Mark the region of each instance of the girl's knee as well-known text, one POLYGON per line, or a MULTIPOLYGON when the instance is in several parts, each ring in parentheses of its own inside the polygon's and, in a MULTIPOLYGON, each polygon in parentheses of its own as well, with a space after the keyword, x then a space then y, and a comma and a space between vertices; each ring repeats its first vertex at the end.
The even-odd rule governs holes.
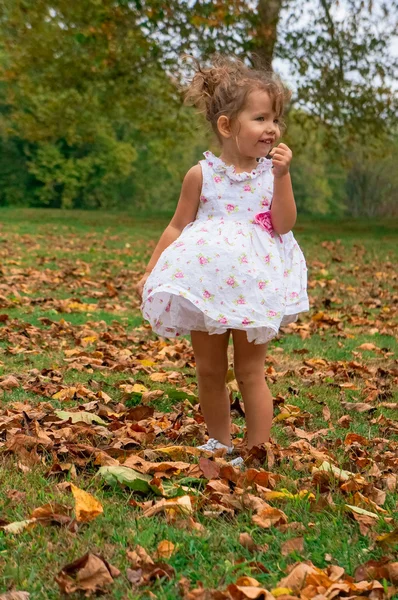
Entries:
POLYGON ((199 380, 203 380, 217 384, 224 385, 225 384, 228 368, 227 362, 225 365, 221 364, 216 365, 209 362, 200 362, 196 367, 197 376, 199 380))
POLYGON ((264 381, 265 377, 264 372, 264 368, 256 368, 252 365, 249 364, 244 366, 235 366, 235 375, 239 388, 244 387, 248 387, 259 383, 264 381))

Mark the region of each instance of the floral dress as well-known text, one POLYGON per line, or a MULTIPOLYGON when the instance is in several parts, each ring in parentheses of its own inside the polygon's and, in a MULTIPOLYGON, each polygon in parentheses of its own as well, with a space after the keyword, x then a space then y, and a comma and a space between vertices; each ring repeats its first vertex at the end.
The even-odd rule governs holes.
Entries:
POLYGON ((205 331, 211 334, 220 334, 229 329, 246 330, 248 341, 258 344, 266 343, 277 334, 280 326, 296 320, 298 313, 309 310, 307 291, 307 269, 303 254, 292 233, 278 235, 273 230, 269 212, 273 193, 272 161, 262 158, 252 172, 236 173, 233 165, 228 166, 208 151, 200 163, 203 175, 202 191, 196 219, 185 227, 181 234, 162 254, 146 282, 143 293, 142 312, 156 333, 167 338, 188 334, 194 330, 205 331))

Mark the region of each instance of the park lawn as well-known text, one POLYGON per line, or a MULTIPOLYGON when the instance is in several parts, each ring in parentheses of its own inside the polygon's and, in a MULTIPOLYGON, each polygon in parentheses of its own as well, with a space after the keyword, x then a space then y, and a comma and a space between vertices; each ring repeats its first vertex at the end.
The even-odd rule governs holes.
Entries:
MULTIPOLYGON (((244 422, 236 408, 233 412, 235 440, 242 445, 248 471, 227 468, 221 458, 211 462, 186 450, 204 440, 204 424, 198 410, 192 351, 188 339, 161 340, 142 322, 134 287, 167 220, 103 213, 2 209, 0 219, 0 593, 12 589, 29 592, 32 599, 59 599, 61 590, 55 579, 63 567, 89 552, 100 555, 121 573, 105 586, 99 572, 92 577, 106 598, 263 598, 233 584, 264 587, 280 599, 287 595, 300 597, 300 586, 280 589, 291 565, 308 561, 331 575, 335 564, 362 581, 358 568, 371 560, 378 561, 368 577, 382 584, 340 594, 378 598, 398 598, 397 547, 398 470, 397 375, 397 276, 396 223, 302 218, 294 231, 308 261, 311 309, 270 343, 265 372, 275 399, 275 419, 271 444, 246 457, 243 444, 244 422), (141 493, 120 484, 111 487, 99 473, 100 468, 125 462, 152 475, 152 489, 141 493), (75 522, 75 503, 68 481, 97 498, 104 512, 86 522, 75 522), (148 517, 142 515, 162 500, 162 495, 190 502, 191 513, 167 510, 148 517), (35 510, 48 504, 46 519, 32 522, 18 533, 7 532, 8 525, 30 519, 35 510), (156 562, 167 563, 157 568, 138 561, 139 546, 156 562), (58 415, 53 411, 86 411, 85 422, 58 415), (191 591, 200 588, 224 591, 225 595, 191 591), (355 506, 372 514, 357 514, 355 506), (165 540, 171 543, 162 556, 165 540)), ((321 579, 319 571, 313 578, 312 596, 321 579)), ((230 389, 237 396, 231 371, 230 389)))

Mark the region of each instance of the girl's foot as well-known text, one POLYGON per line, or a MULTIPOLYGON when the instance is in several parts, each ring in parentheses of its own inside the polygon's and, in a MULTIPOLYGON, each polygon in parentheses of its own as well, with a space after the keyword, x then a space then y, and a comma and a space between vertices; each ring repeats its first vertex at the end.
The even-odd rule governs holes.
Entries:
POLYGON ((227 454, 232 454, 233 450, 234 452, 234 447, 225 445, 213 438, 209 438, 209 440, 204 444, 198 447, 199 450, 203 450, 214 453, 217 450, 221 449, 225 449, 227 454))
MULTIPOLYGON (((208 451, 213 453, 217 450, 221 449, 225 449, 227 455, 231 455, 234 451, 234 447, 225 445, 213 438, 209 438, 205 445, 199 446, 198 445, 198 449, 208 451)), ((235 467, 241 467, 244 463, 243 458, 239 456, 227 462, 232 466, 235 467)))

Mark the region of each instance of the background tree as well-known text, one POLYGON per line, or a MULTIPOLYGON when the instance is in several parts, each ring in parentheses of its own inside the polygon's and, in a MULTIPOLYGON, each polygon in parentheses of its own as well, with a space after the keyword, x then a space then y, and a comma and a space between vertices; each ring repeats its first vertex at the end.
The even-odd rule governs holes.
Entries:
MULTIPOLYGON (((398 1, 367 0, 258 0, 257 4, 247 0, 109 0, 75 3, 65 0, 0 0, 0 205, 21 202, 56 207, 172 207, 175 203, 180 180, 189 165, 199 158, 210 137, 202 121, 183 105, 179 84, 187 74, 187 65, 179 60, 183 51, 206 58, 215 51, 237 54, 253 63, 259 60, 271 67, 277 59, 287 59, 296 80, 288 137, 296 156, 295 176, 298 198, 303 210, 323 212, 354 210, 346 195, 354 190, 345 179, 358 177, 354 164, 360 147, 362 161, 373 165, 372 152, 382 153, 388 163, 394 152, 396 97, 391 89, 397 64, 389 49, 398 15, 398 1)), ((387 168, 385 189, 392 189, 387 168)))

